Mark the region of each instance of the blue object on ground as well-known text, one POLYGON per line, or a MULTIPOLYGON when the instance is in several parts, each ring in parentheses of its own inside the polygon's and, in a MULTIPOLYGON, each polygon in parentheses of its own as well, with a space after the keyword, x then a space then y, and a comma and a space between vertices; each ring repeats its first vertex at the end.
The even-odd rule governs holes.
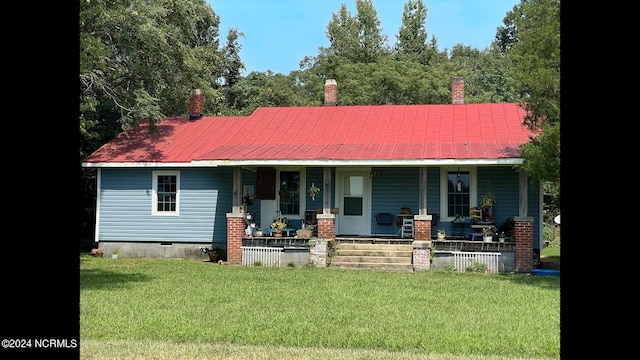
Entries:
POLYGON ((538 276, 560 276, 560 270, 550 269, 532 269, 531 271, 531 275, 538 276))

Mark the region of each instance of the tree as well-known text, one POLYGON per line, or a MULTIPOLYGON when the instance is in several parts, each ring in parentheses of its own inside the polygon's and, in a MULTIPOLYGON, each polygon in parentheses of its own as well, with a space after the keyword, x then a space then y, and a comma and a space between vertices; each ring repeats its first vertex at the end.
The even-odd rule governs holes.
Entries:
POLYGON ((225 104, 230 104, 235 103, 234 95, 229 90, 238 82, 241 77, 241 70, 246 68, 241 59, 239 54, 242 46, 238 42, 238 37, 244 37, 244 33, 240 32, 237 29, 233 28, 228 31, 227 41, 224 47, 225 68, 223 72, 225 93, 225 104))
POLYGON ((134 126, 142 119, 148 120, 151 125, 165 117, 185 113, 188 92, 194 87, 209 88, 213 80, 220 76, 224 65, 218 45, 218 29, 219 19, 203 0, 192 0, 168 3, 160 0, 94 0, 80 2, 80 131, 82 136, 89 138, 99 134, 92 133, 99 124, 105 124, 110 130, 105 141, 111 138, 118 132, 134 126))
MULTIPOLYGON (((205 92, 210 110, 222 104, 219 90, 212 86, 222 76, 225 64, 222 53, 218 47, 218 33, 219 18, 204 0, 165 1, 161 0, 92 0, 80 2, 79 19, 80 71, 79 156, 81 160, 121 132, 139 124, 142 119, 148 121, 151 131, 155 124, 166 116, 182 115, 188 113, 188 94, 192 88, 202 88, 205 92)), ((90 236, 93 232, 88 226, 93 223, 95 202, 95 171, 88 169, 80 170, 85 195, 82 219, 83 237, 90 236)))
POLYGON ((437 52, 437 41, 433 36, 431 43, 427 43, 427 32, 425 27, 427 16, 427 9, 421 0, 414 1, 410 0, 404 6, 402 17, 402 23, 398 35, 396 35, 396 43, 394 47, 394 51, 400 58, 407 57, 412 59, 422 64, 429 64, 432 59, 437 52))
MULTIPOLYGON (((330 44, 329 48, 322 50, 331 55, 336 56, 352 63, 368 63, 375 62, 379 56, 389 52, 387 42, 387 37, 382 32, 377 14, 371 0, 356 0, 357 15, 353 18, 343 2, 338 13, 333 13, 332 18, 328 24, 326 34, 330 44)), ((329 61, 341 61, 338 59, 329 59, 329 61)))
POLYGON ((389 39, 383 33, 375 8, 373 7, 372 0, 356 0, 357 17, 357 21, 359 25, 359 62, 368 63, 375 62, 380 56, 389 52, 387 43, 389 39))
POLYGON ((560 121, 560 0, 522 0, 521 4, 514 8, 513 26, 508 26, 512 29, 515 43, 509 52, 514 65, 514 75, 516 79, 517 89, 524 100, 523 104, 528 113, 524 123, 533 129, 540 128, 543 122, 553 124, 560 121))
POLYGON ((504 19, 506 27, 498 29, 496 38, 501 49, 508 55, 513 63, 514 85, 522 100, 522 105, 526 112, 524 124, 537 133, 535 140, 525 146, 522 153, 526 163, 521 166, 540 180, 559 182, 560 176, 559 168, 560 150, 559 142, 560 106, 560 0, 522 0, 504 19))
POLYGON ((531 142, 523 145, 522 156, 525 162, 519 167, 542 181, 550 202, 545 201, 545 207, 549 207, 548 203, 558 208, 547 212, 553 214, 559 212, 560 156, 560 0, 522 0, 503 20, 505 27, 499 27, 496 37, 499 49, 511 58, 516 89, 521 96, 523 109, 527 112, 523 123, 537 133, 531 142))
POLYGON ((463 77, 465 84, 465 103, 508 102, 517 102, 520 98, 515 88, 511 67, 510 59, 496 49, 495 43, 486 49, 480 50, 461 44, 455 44, 451 50, 449 61, 444 64, 444 73, 452 74, 463 77))
POLYGON ((231 88, 241 77, 241 70, 245 69, 245 66, 241 59, 239 54, 242 47, 238 42, 238 37, 245 37, 244 33, 240 32, 237 29, 233 28, 229 30, 226 43, 223 50, 224 53, 225 67, 223 74, 225 80, 224 85, 231 88))
POLYGON ((292 75, 284 75, 267 70, 266 72, 260 72, 254 71, 245 77, 241 79, 229 89, 230 98, 236 101, 231 106, 223 115, 250 115, 258 106, 299 106, 320 105, 307 97, 302 85, 296 83, 297 78, 292 75))
POLYGON ((326 35, 330 43, 329 47, 323 50, 328 54, 341 57, 351 62, 358 62, 357 50, 359 47, 359 26, 356 19, 351 16, 350 12, 346 9, 346 4, 342 3, 338 13, 332 13, 331 19, 327 27, 326 35))

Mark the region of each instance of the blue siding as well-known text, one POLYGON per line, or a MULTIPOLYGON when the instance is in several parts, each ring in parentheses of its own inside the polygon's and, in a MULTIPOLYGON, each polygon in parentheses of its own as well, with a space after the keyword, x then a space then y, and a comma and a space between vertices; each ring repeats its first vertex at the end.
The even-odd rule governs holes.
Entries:
MULTIPOLYGON (((419 187, 419 168, 389 167, 387 168, 376 168, 377 173, 372 182, 372 205, 371 232, 375 232, 375 213, 382 212, 399 213, 404 205, 410 207, 412 213, 417 214, 419 203, 418 195, 419 187)), ((497 200, 493 210, 496 226, 500 226, 509 217, 518 216, 519 175, 512 167, 477 167, 478 202, 489 189, 489 185, 497 200)), ((442 214, 440 207, 440 167, 428 167, 427 172, 427 213, 432 214, 436 213, 442 214)), ((528 216, 534 217, 534 224, 539 224, 539 185, 532 181, 529 185, 528 216)), ((451 223, 445 222, 439 224, 434 228, 442 228, 450 234, 454 232, 451 223)), ((538 226, 534 226, 534 243, 536 248, 539 235, 538 226)), ((469 232, 467 227, 464 232, 469 232)))
POLYGON ((388 212, 392 214, 397 214, 401 212, 402 207, 406 206, 410 208, 412 213, 417 213, 418 209, 419 173, 417 168, 405 167, 388 167, 384 168, 375 168, 376 175, 372 180, 371 219, 371 233, 375 233, 376 222, 375 219, 375 213, 388 212))
POLYGON ((180 169, 180 216, 152 216, 152 177, 153 169, 112 169, 106 168, 101 170, 100 216, 99 241, 196 242, 226 242, 226 213, 231 211, 231 195, 232 171, 228 168, 198 169, 180 169))
MULTIPOLYGON (((182 242, 226 242, 226 213, 232 210, 232 189, 233 177, 231 168, 198 168, 180 169, 180 216, 152 216, 152 169, 117 169, 105 168, 101 170, 100 215, 99 241, 182 242)), ((372 180, 371 234, 375 232, 375 214, 381 212, 400 213, 402 206, 408 206, 415 215, 418 211, 419 169, 412 167, 375 168, 376 175, 372 180)), ((519 174, 511 167, 479 167, 477 171, 478 198, 482 197, 490 188, 497 201, 493 209, 496 226, 500 226, 508 217, 518 216, 519 174)), ((440 206, 440 167, 428 167, 427 172, 427 213, 442 213, 440 206)), ((540 187, 537 181, 529 181, 528 216, 534 217, 534 248, 538 248, 540 235, 539 226, 540 187)), ((321 187, 323 176, 323 167, 306 168, 306 181, 304 185, 307 211, 322 207, 322 195, 313 202, 306 191, 312 182, 321 187)), ((256 185, 256 173, 243 169, 243 185, 256 185)), ((248 209, 256 215, 256 221, 260 222, 260 201, 255 199, 248 209)), ((452 223, 442 222, 434 228, 443 228, 449 233, 453 233, 452 223)))
MULTIPOLYGON (((321 167, 310 167, 302 170, 303 172, 306 171, 306 184, 301 184, 306 200, 306 210, 315 211, 323 206, 323 196, 322 192, 315 200, 312 200, 307 191, 307 190, 311 185, 313 183, 320 188, 323 189, 323 173, 324 169, 321 167)), ((242 180, 243 185, 254 185, 254 190, 256 189, 257 183, 257 177, 255 172, 243 169, 242 180)), ((255 220, 258 225, 261 221, 261 216, 263 216, 260 212, 260 199, 254 199, 252 204, 248 206, 248 211, 255 215, 255 220)), ((333 181, 335 184, 335 169, 332 170, 333 181)), ((332 199, 332 204, 335 204, 335 199, 332 199)), ((297 226, 299 224, 293 224, 297 226)))
MULTIPOLYGON (((306 210, 316 210, 323 207, 323 195, 322 191, 316 198, 314 202, 307 191, 313 182, 319 188, 323 190, 323 167, 311 167, 306 169, 306 184, 303 184, 306 198, 306 210)), ((336 184, 335 183, 335 169, 332 169, 332 183, 336 184)))
POLYGON ((493 209, 493 214, 497 227, 504 223, 508 217, 513 217, 518 216, 519 175, 515 170, 510 167, 480 167, 477 169, 478 183, 478 203, 489 190, 493 193, 496 199, 496 203, 493 209))
MULTIPOLYGON (((372 179, 372 208, 371 221, 372 227, 371 232, 375 233, 375 214, 381 212, 389 212, 393 214, 401 213, 402 207, 406 206, 410 208, 412 213, 417 214, 419 210, 419 169, 410 167, 390 167, 386 168, 376 168, 377 175, 372 179)), ((440 169, 436 167, 431 168, 427 168, 427 212, 431 214, 440 212, 440 169)))

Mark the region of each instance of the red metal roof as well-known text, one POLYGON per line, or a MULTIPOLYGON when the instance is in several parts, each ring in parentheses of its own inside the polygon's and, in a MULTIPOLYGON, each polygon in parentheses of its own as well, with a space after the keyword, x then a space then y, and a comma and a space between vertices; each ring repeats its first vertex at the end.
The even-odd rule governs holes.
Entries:
POLYGON ((493 159, 519 158, 520 145, 529 141, 530 131, 521 123, 526 112, 515 103, 485 103, 481 104, 344 106, 292 107, 261 107, 249 116, 205 117, 195 120, 184 118, 166 118, 159 124, 157 133, 149 133, 144 125, 129 131, 127 136, 122 133, 85 159, 85 164, 145 162, 173 163, 197 161, 244 161, 245 163, 282 160, 339 161, 390 160, 493 159))

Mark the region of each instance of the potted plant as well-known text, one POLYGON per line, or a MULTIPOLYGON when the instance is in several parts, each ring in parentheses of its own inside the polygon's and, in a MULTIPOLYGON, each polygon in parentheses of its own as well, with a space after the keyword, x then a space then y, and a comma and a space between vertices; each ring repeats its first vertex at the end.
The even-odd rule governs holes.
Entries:
POLYGON ((305 239, 311 238, 313 231, 313 225, 309 224, 305 224, 302 229, 296 231, 297 237, 300 238, 307 238, 305 239))
POLYGON ((282 233, 285 228, 288 228, 287 223, 287 219, 285 218, 281 219, 279 218, 274 220, 270 226, 274 231, 273 232, 275 237, 281 237, 282 233))
POLYGON ((483 241, 486 242, 491 242, 493 239, 493 228, 489 227, 486 227, 482 229, 483 237, 483 241))
POLYGON ((111 258, 113 259, 117 259, 119 255, 120 251, 119 253, 119 250, 115 249, 112 253, 111 258))
POLYGON ((504 223, 502 223, 498 229, 499 232, 502 232, 511 237, 515 236, 514 231, 515 233, 515 222, 513 218, 509 216, 504 223))
POLYGON ((317 196, 320 192, 321 191, 320 188, 316 187, 314 183, 312 183, 312 186, 308 189, 309 194, 313 201, 315 201, 315 196, 317 196))
POLYGON ((261 237, 263 236, 263 232, 261 228, 262 227, 257 227, 256 230, 256 235, 257 237, 261 237))
POLYGON ((483 196, 480 202, 482 207, 483 206, 486 207, 490 206, 494 206, 496 202, 495 196, 493 195, 491 191, 489 191, 483 196))
POLYGON ((443 229, 438 229, 437 232, 437 238, 440 239, 445 239, 446 237, 446 231, 443 229))
POLYGON ((501 231, 498 235, 499 242, 504 242, 506 238, 506 233, 505 235, 504 231, 501 231))

